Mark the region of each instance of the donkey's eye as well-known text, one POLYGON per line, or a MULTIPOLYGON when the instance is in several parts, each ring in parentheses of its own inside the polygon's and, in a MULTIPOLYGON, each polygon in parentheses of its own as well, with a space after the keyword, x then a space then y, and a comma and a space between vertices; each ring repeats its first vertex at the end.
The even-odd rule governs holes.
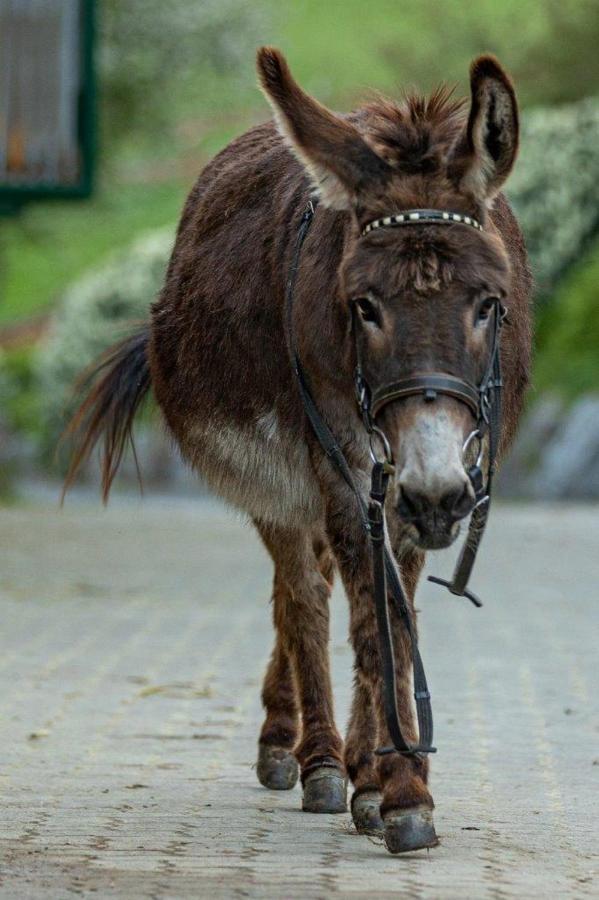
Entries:
POLYGON ((373 302, 368 297, 364 297, 356 299, 355 303, 361 317, 364 322, 373 323, 380 327, 381 323, 379 311, 373 302))
POLYGON ((495 297, 489 297, 482 301, 477 311, 476 320, 477 323, 482 323, 488 320, 491 313, 497 301, 495 297))

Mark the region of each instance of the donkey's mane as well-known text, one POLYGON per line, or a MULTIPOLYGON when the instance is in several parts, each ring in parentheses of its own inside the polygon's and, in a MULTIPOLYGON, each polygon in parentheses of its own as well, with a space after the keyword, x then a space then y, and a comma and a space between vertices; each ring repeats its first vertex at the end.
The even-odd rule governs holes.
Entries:
POLYGON ((362 128, 371 146, 393 167, 404 174, 424 174, 441 170, 454 146, 463 133, 466 119, 466 101, 454 97, 454 88, 446 85, 440 85, 429 97, 418 94, 407 95, 398 103, 382 96, 377 96, 374 101, 362 107, 356 114, 356 123, 362 128))

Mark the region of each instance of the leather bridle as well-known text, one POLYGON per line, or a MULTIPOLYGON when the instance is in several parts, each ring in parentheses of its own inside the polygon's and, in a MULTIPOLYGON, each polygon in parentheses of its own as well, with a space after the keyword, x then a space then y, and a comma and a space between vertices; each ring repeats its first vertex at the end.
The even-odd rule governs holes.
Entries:
MULTIPOLYGON (((464 404, 472 414, 475 426, 462 447, 465 457, 477 443, 476 460, 466 469, 476 500, 465 541, 450 582, 430 575, 429 581, 445 586, 453 595, 467 597, 477 608, 483 604, 467 587, 487 520, 501 425, 501 400, 500 335, 506 312, 499 299, 493 301, 493 333, 489 359, 482 379, 478 386, 453 375, 442 372, 417 372, 388 384, 371 388, 364 376, 358 336, 358 316, 352 303, 352 330, 354 335, 356 359, 354 379, 358 408, 370 441, 370 452, 373 463, 370 499, 366 502, 338 442, 317 408, 298 354, 293 323, 293 297, 302 247, 315 213, 315 203, 310 201, 302 216, 286 288, 286 327, 290 356, 305 412, 320 445, 356 498, 362 527, 369 537, 372 552, 373 586, 381 658, 385 715, 393 746, 377 749, 378 755, 394 752, 414 756, 436 752, 432 745, 433 725, 430 695, 420 654, 413 619, 395 562, 386 540, 385 501, 389 479, 395 470, 389 440, 377 423, 377 418, 387 404, 420 394, 426 402, 435 402, 439 396, 448 396, 464 404), (414 695, 419 728, 419 739, 415 744, 404 737, 398 715, 394 651, 389 608, 389 597, 410 638, 414 679, 414 695), (484 438, 488 440, 486 479, 482 471, 484 438)), ((405 211, 370 222, 362 230, 362 237, 379 228, 421 225, 470 226, 482 231, 482 226, 472 217, 441 210, 418 209, 405 211)))

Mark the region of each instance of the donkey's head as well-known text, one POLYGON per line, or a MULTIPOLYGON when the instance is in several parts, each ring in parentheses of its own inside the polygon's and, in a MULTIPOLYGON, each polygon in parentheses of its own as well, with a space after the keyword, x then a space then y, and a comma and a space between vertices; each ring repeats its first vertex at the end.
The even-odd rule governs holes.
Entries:
MULTIPOLYGON (((469 115, 447 90, 439 90, 428 99, 413 97, 398 105, 381 100, 346 118, 329 111, 304 92, 293 79, 280 52, 265 47, 259 52, 258 65, 263 88, 273 107, 280 130, 307 173, 323 205, 350 213, 353 224, 339 271, 339 298, 347 326, 348 360, 360 356, 364 377, 371 390, 412 377, 438 372, 477 387, 488 365, 499 302, 508 294, 510 275, 507 250, 486 212, 513 167, 518 145, 518 113, 512 83, 493 57, 479 57, 471 67, 471 101, 469 115), (452 224, 424 222, 395 228, 389 218, 417 208, 455 213, 463 219, 452 224), (348 335, 354 333, 356 350, 348 335)), ((375 420, 390 440, 396 464, 397 510, 414 544, 430 548, 447 546, 458 532, 458 521, 470 512, 476 499, 464 466, 463 445, 475 426, 472 411, 462 400, 441 391, 431 403, 421 391, 383 405, 375 420)))

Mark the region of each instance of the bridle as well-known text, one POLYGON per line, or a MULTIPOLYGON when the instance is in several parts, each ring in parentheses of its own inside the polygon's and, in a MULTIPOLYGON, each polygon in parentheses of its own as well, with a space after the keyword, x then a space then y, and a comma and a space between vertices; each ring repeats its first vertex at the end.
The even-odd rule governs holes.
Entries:
MULTIPOLYGON (((356 305, 352 303, 352 328, 355 344, 356 362, 354 376, 357 405, 370 442, 370 454, 373 463, 369 503, 365 501, 339 444, 316 406, 298 353, 293 324, 293 297, 302 247, 315 213, 315 203, 310 200, 302 216, 286 289, 286 316, 287 338, 292 365, 307 418, 321 447, 355 496, 363 529, 369 537, 372 553, 373 588, 381 657, 385 714, 393 746, 377 749, 379 755, 395 752, 412 756, 436 752, 433 746, 433 723, 429 692, 413 620, 393 555, 386 544, 385 502, 389 479, 395 469, 389 441, 376 419, 387 404, 420 394, 426 402, 435 402, 439 396, 449 396, 465 405, 473 417, 474 427, 463 445, 462 453, 465 458, 476 444, 475 460, 466 470, 476 496, 466 538, 451 580, 429 576, 430 581, 445 586, 453 595, 467 597, 477 608, 483 604, 467 587, 478 549, 487 521, 501 425, 501 402, 500 333, 507 313, 499 299, 493 301, 493 333, 489 357, 483 377, 478 385, 444 372, 417 372, 388 384, 371 387, 365 379, 360 351, 356 305), (404 737, 398 715, 393 641, 390 622, 389 597, 410 638, 412 653, 414 695, 419 728, 419 739, 415 744, 404 737), (486 476, 482 469, 485 437, 489 437, 486 476)), ((413 209, 371 221, 362 228, 362 237, 379 228, 425 225, 466 225, 482 231, 482 226, 472 217, 442 210, 413 209)))

